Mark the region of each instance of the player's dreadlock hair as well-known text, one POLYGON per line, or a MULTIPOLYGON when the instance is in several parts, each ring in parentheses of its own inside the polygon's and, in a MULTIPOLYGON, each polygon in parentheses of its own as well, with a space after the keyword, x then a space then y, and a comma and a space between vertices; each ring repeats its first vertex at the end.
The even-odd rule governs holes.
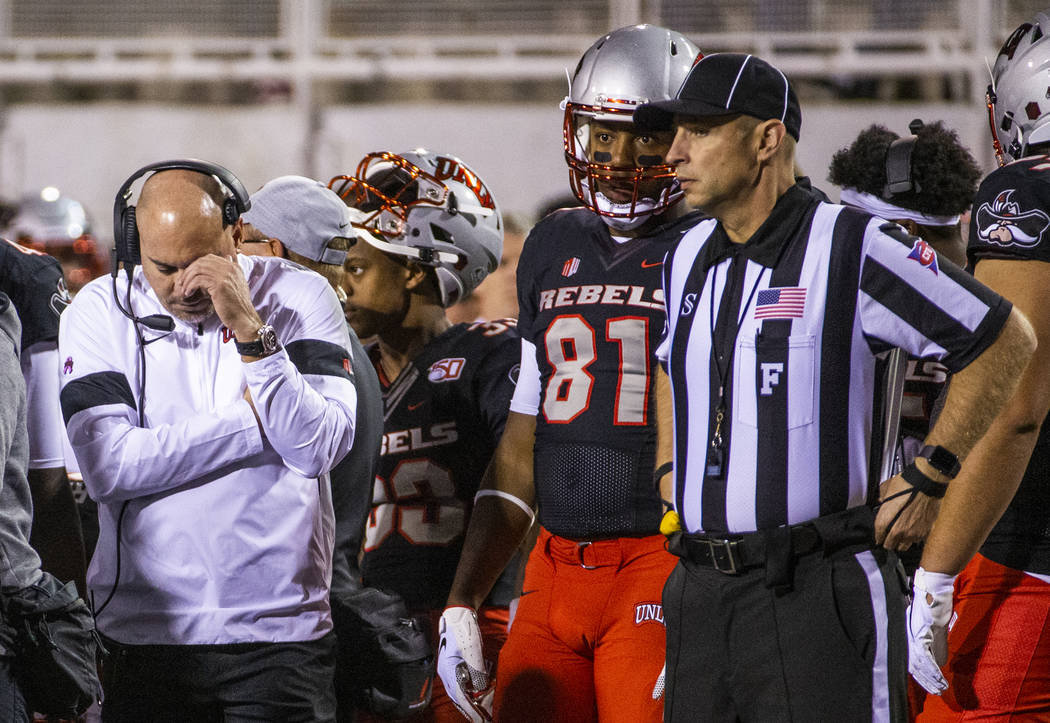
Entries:
POLYGON ((920 128, 911 157, 912 176, 921 191, 910 190, 885 198, 887 152, 891 143, 900 137, 882 125, 873 125, 860 133, 851 145, 834 153, 827 180, 841 187, 847 187, 882 198, 900 207, 931 215, 950 216, 962 213, 970 207, 982 174, 970 152, 961 144, 955 131, 944 126, 943 122, 939 121, 920 128))

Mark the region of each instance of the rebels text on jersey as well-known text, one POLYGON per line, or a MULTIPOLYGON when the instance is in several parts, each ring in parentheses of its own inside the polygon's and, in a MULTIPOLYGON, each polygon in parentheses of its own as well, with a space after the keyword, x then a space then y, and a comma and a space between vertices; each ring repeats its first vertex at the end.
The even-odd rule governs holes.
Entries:
MULTIPOLYGON (((362 564, 364 583, 399 593, 412 609, 443 607, 455 573, 472 504, 482 476, 504 428, 510 399, 517 377, 520 341, 512 319, 456 325, 429 342, 393 382, 381 377, 385 409, 384 434, 362 564)), ((378 349, 373 345, 369 351, 375 361, 378 349)))
POLYGON ((66 288, 59 262, 47 254, 24 247, 6 239, 0 238, 0 289, 11 298, 22 324, 21 350, 25 351, 32 345, 42 341, 54 341, 58 339, 59 317, 71 300, 66 288))
MULTIPOLYGON (((1040 155, 1019 160, 994 171, 981 184, 973 204, 967 254, 971 267, 976 268, 982 259, 997 259, 1050 262, 1050 156, 1040 155)), ((1044 419, 1036 445, 1019 488, 1007 510, 993 529, 980 552, 1001 565, 1050 576, 1050 425, 1044 419)))
POLYGON ((643 237, 617 244, 600 218, 587 209, 572 209, 551 213, 534 228, 525 243, 518 267, 519 333, 535 345, 541 392, 536 431, 535 480, 541 524, 554 534, 578 540, 656 534, 662 511, 652 478, 655 444, 653 384, 654 352, 664 328, 664 304, 660 273, 664 257, 685 231, 697 223, 700 214, 690 214, 643 237))

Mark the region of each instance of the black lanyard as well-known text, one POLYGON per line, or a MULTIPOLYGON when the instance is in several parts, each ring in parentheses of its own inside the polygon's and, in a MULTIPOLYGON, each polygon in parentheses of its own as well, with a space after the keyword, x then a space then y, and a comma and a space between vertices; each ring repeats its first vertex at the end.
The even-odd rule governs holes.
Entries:
MULTIPOLYGON (((726 416, 726 398, 725 389, 730 377, 737 339, 742 322, 748 311, 767 268, 762 268, 751 289, 743 308, 738 311, 735 319, 726 321, 732 324, 732 333, 728 341, 728 351, 725 368, 721 365, 718 352, 715 331, 714 295, 717 284, 717 265, 713 270, 709 303, 711 353, 718 379, 719 396, 715 412, 715 425, 710 442, 705 471, 706 476, 721 478, 725 469, 725 443, 722 434, 722 426, 726 416)), ((735 264, 740 257, 734 256, 729 265, 735 264)), ((746 270, 747 258, 742 261, 745 265, 743 273, 746 278, 746 270)), ((726 284, 731 283, 727 272, 726 284)))

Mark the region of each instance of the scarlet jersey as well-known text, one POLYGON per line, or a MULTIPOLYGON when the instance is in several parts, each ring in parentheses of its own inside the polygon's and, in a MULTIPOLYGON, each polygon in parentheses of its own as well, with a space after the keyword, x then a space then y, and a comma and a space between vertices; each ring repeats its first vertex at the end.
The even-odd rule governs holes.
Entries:
MULTIPOLYGON (((1050 156, 1033 156, 1007 165, 993 172, 981 184, 973 205, 967 253, 972 267, 984 259, 1036 260, 1050 263, 1050 156)), ((1021 484, 1009 507, 989 536, 980 552, 989 559, 1011 568, 1050 575, 1050 425, 1044 420, 1037 442, 1021 484)))
POLYGON ((55 341, 58 337, 59 316, 71 300, 65 285, 60 264, 56 259, 41 252, 26 248, 6 239, 0 238, 0 289, 10 297, 19 316, 22 326, 21 349, 24 351, 34 344, 43 341, 55 341))
POLYGON ((655 433, 653 386, 656 349, 664 329, 664 304, 661 275, 664 256, 700 217, 695 212, 662 227, 649 236, 617 243, 600 217, 586 208, 553 212, 537 224, 527 238, 518 264, 519 333, 535 345, 541 385, 535 449, 535 482, 541 525, 553 534, 580 540, 656 534, 663 510, 653 480, 655 433))
MULTIPOLYGON (((393 381, 380 374, 385 408, 384 434, 362 562, 364 584, 399 593, 411 609, 443 609, 456 570, 475 493, 504 427, 518 372, 520 341, 512 319, 456 325, 431 341, 393 381)), ((506 605, 515 594, 497 585, 489 602, 506 605)), ((377 362, 378 349, 373 345, 368 351, 377 362)))

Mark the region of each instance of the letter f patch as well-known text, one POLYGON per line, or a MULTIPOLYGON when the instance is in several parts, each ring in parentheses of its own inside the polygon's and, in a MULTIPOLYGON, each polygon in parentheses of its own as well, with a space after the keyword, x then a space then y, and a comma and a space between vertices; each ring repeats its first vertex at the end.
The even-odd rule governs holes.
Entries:
POLYGON ((770 363, 765 362, 760 364, 762 377, 762 383, 760 391, 761 395, 766 396, 772 395, 773 391, 773 387, 779 385, 780 377, 784 368, 784 364, 780 362, 770 363))

